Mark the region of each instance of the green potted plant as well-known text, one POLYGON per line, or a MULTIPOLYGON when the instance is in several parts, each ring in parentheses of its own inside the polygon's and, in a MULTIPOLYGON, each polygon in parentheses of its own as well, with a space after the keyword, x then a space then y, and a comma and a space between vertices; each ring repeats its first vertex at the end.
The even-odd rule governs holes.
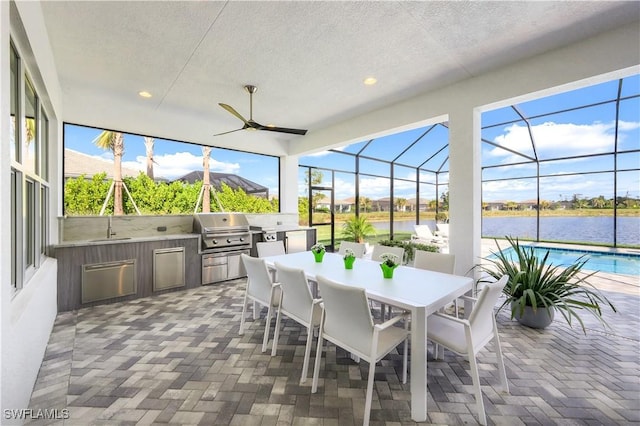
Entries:
POLYGON ((586 330, 578 311, 585 310, 592 314, 606 326, 606 322, 602 317, 601 305, 607 305, 616 313, 614 305, 591 284, 587 280, 597 272, 587 273, 581 271, 588 259, 583 256, 579 257, 574 264, 564 267, 556 266, 548 262, 549 250, 539 259, 535 254, 533 247, 521 246, 517 238, 505 237, 513 251, 513 256, 504 251, 492 252, 492 257, 483 258, 488 264, 479 265, 482 271, 488 275, 478 282, 487 282, 488 278, 497 280, 504 275, 509 275, 509 280, 503 291, 507 298, 497 311, 509 305, 511 309, 511 318, 518 320, 521 324, 535 328, 543 328, 550 324, 554 317, 554 312, 559 311, 571 327, 573 317, 579 322, 586 335, 586 330))
POLYGON ((355 242, 362 243, 364 242, 366 237, 370 235, 374 235, 376 232, 375 228, 367 221, 366 217, 362 216, 354 216, 349 219, 343 224, 343 233, 346 238, 355 242))
POLYGON ((320 263, 323 259, 326 249, 323 243, 315 243, 311 248, 311 250, 314 256, 316 262, 320 263))
POLYGON ((353 265, 355 261, 356 257, 354 252, 352 249, 348 248, 346 249, 345 249, 343 258, 344 260, 345 269, 353 269, 353 265))
POLYGON ((393 278, 393 273, 395 269, 399 266, 399 262, 400 260, 398 256, 394 254, 388 253, 383 253, 379 256, 382 260, 382 263, 380 264, 383 274, 383 278, 393 278))

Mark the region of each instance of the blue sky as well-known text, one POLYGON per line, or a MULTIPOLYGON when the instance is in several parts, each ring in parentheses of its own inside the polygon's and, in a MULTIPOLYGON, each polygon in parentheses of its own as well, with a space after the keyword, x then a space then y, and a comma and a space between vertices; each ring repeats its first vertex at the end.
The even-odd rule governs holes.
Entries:
MULTIPOLYGON (((618 88, 618 79, 594 86, 518 104, 519 111, 529 118, 537 155, 540 160, 577 155, 610 152, 614 149, 616 104, 611 103, 540 117, 535 116, 615 99, 618 88)), ((392 160, 413 167, 420 166, 424 169, 448 171, 448 130, 445 125, 436 125, 379 138, 371 142, 367 140, 341 148, 346 153, 362 152, 363 156, 392 160), (416 144, 407 150, 409 143, 421 138, 416 144)), ((611 170, 614 166, 612 155, 541 163, 540 173, 554 176, 541 179, 541 198, 550 200, 569 199, 576 193, 582 197, 613 196, 613 173, 555 176, 561 174, 611 170)), ((211 171, 234 173, 269 187, 272 194, 277 194, 278 158, 217 148, 211 152, 211 171)), ((484 201, 507 200, 520 201, 536 199, 535 179, 522 179, 536 174, 535 164, 485 169, 483 179, 513 179, 509 181, 486 182, 483 186, 484 201)), ((512 108, 507 107, 482 114, 482 138, 532 157, 534 153, 526 125, 512 108)), ((174 179, 191 171, 202 169, 202 151, 199 145, 156 139, 154 148, 155 174, 168 179, 174 179)), ((354 175, 344 172, 355 172, 354 156, 324 152, 300 158, 300 164, 336 169, 336 199, 343 199, 355 195, 354 175)), ((640 97, 621 101, 618 128, 618 151, 640 150, 640 97)), ((362 176, 360 182, 361 194, 373 199, 389 196, 389 164, 364 158, 360 162, 360 173, 377 176, 362 176)), ((92 142, 101 130, 71 125, 65 125, 65 147, 108 160, 112 159, 112 154, 97 147, 92 142)), ((126 134, 123 167, 145 170, 145 149, 142 137, 126 134)), ((395 166, 395 197, 415 198, 415 168, 395 166)), ((483 143, 482 152, 483 165, 509 164, 526 160, 508 151, 483 143)), ((618 195, 640 196, 640 171, 618 173, 618 195)), ((617 155, 618 169, 638 169, 640 165, 640 152, 617 155)), ((640 75, 624 78, 621 98, 640 94, 640 75)), ((421 198, 435 199, 434 173, 422 173, 421 198)), ((448 182, 448 173, 440 173, 439 184, 448 182)), ((300 194, 305 189, 300 178, 300 194)))

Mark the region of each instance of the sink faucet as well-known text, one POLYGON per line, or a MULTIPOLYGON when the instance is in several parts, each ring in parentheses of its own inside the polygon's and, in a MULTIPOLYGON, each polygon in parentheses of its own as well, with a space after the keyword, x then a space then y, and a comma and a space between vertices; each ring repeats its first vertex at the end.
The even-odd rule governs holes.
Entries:
POLYGON ((113 233, 112 222, 112 216, 108 216, 108 222, 107 233, 107 237, 108 239, 115 235, 117 234, 114 231, 113 233))

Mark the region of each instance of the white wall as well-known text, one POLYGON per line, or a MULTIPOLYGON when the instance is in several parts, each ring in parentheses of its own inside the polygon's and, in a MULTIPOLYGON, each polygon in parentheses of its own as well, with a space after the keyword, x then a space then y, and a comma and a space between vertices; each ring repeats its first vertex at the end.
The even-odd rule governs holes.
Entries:
MULTIPOLYGON (((9 208, 1 208, 0 213, 0 251, 2 255, 0 263, 0 328, 1 332, 0 363, 0 424, 11 424, 15 422, 4 418, 4 409, 26 408, 41 364, 57 312, 57 261, 52 258, 45 258, 36 272, 20 291, 14 295, 11 288, 10 251, 10 240, 11 228, 9 208)), ((39 2, 22 2, 14 3, 0 1, 0 91, 2 95, 0 107, 0 162, 0 198, 7 203, 10 198, 10 175, 9 130, 9 95, 10 76, 9 63, 9 38, 13 39, 49 118, 51 131, 49 149, 52 156, 50 163, 51 200, 50 241, 56 241, 57 229, 55 218, 59 210, 60 163, 62 152, 60 146, 61 127, 57 117, 59 117, 60 88, 49 46, 39 2)))

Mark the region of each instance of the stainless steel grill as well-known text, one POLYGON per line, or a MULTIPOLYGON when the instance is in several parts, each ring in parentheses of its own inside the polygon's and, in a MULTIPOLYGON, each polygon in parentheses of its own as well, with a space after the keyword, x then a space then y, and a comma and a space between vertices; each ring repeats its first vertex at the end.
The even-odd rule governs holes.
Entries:
POLYGON ((194 215, 194 232, 201 234, 202 269, 202 285, 238 278, 246 275, 240 259, 242 253, 249 254, 252 246, 251 232, 246 217, 240 213, 203 213, 194 215))
POLYGON ((200 249, 204 252, 213 253, 247 249, 251 249, 251 235, 248 222, 244 214, 238 213, 201 213, 194 215, 194 232, 201 234, 202 245, 200 249))

